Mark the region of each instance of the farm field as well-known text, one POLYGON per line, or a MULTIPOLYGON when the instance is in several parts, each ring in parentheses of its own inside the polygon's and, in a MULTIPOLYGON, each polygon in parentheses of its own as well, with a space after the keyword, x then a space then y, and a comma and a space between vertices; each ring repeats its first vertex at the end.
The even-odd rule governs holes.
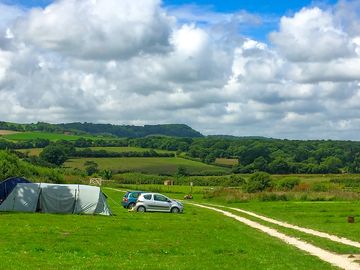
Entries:
POLYGON ((33 156, 39 156, 43 149, 44 148, 32 148, 30 149, 19 149, 15 150, 23 153, 28 153, 28 155, 33 156))
MULTIPOLYGON (((109 152, 114 152, 118 153, 125 152, 144 152, 148 151, 153 150, 159 153, 173 153, 175 152, 165 150, 161 150, 148 148, 132 147, 90 147, 90 149, 95 150, 105 150, 109 152)), ((80 150, 84 148, 76 148, 80 150)))
POLYGON ((80 136, 76 135, 69 135, 56 133, 36 132, 22 132, 20 133, 5 135, 3 137, 9 140, 18 141, 23 141, 35 139, 47 139, 51 141, 63 140, 72 141, 82 138, 92 139, 94 140, 101 139, 101 137, 97 137, 89 135, 84 135, 80 136))
POLYGON ((14 134, 16 134, 20 132, 9 130, 0 130, 0 136, 14 134))
POLYGON ((229 166, 237 165, 238 164, 238 160, 236 159, 219 158, 218 158, 215 160, 215 164, 229 166))
POLYGON ((116 172, 137 172, 153 174, 174 174, 179 166, 185 167, 188 173, 192 174, 215 173, 228 173, 230 170, 226 168, 219 167, 181 158, 159 158, 155 157, 151 158, 142 158, 134 157, 132 158, 76 158, 70 159, 64 163, 64 167, 70 167, 82 169, 84 168, 84 163, 91 160, 98 164, 100 169, 110 169, 116 172))
MULTIPOLYGON (((105 150, 109 152, 145 152, 150 150, 152 150, 148 148, 130 147, 90 147, 90 149, 95 150, 105 150)), ((23 153, 29 153, 29 155, 34 156, 39 156, 42 150, 42 148, 34 148, 30 149, 19 149, 15 151, 19 151, 23 153)), ((171 151, 162 150, 152 149, 159 153, 171 153, 171 151)), ((77 148, 77 150, 81 150, 85 148, 77 148)))
POLYGON ((275 269, 338 269, 326 263, 297 249, 287 245, 283 242, 217 213, 187 205, 184 214, 145 213, 147 214, 130 213, 117 204, 123 193, 104 188, 105 193, 109 196, 108 202, 115 215, 111 217, 75 215, 67 215, 4 213, 0 213, 0 227, 3 233, 0 247, 2 251, 0 255, 1 265, 4 269, 108 269, 118 268, 125 269, 240 269, 275 269))

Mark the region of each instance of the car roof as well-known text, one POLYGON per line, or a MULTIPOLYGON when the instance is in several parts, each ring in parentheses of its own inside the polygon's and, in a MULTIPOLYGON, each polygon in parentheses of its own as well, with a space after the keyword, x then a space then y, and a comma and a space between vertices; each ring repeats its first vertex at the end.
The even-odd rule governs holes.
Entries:
POLYGON ((148 194, 153 195, 161 195, 166 197, 168 197, 164 195, 159 193, 150 192, 146 192, 141 194, 142 195, 150 195, 148 194))

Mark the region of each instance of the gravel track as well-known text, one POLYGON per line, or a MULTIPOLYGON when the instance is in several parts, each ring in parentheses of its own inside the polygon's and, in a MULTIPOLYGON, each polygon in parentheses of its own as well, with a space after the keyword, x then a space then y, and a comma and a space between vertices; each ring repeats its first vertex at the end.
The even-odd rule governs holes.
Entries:
POLYGON ((230 212, 222 210, 217 208, 194 203, 188 203, 192 205, 221 213, 228 217, 232 218, 242 223, 251 227, 259 230, 269 235, 279 239, 286 243, 321 259, 322 260, 342 269, 351 270, 360 270, 360 264, 356 263, 350 258, 345 257, 338 254, 333 253, 298 239, 279 232, 276 230, 253 221, 236 215, 230 212))

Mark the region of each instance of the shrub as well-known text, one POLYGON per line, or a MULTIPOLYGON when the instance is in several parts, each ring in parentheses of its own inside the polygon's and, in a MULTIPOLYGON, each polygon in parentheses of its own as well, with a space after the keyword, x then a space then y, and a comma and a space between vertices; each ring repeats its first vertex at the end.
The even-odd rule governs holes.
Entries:
POLYGON ((325 192, 329 190, 329 188, 326 184, 322 183, 314 183, 312 186, 312 191, 319 192, 325 192))
POLYGON ((267 173, 262 172, 258 172, 253 174, 252 174, 248 180, 245 186, 245 191, 251 193, 259 192, 263 191, 268 188, 272 186, 270 175, 267 173))
POLYGON ((228 179, 224 181, 223 185, 226 186, 231 187, 235 187, 244 185, 246 182, 244 178, 238 175, 231 175, 228 179))
POLYGON ((297 178, 282 178, 284 179, 280 179, 276 184, 277 188, 280 190, 285 191, 289 191, 293 189, 294 189, 294 187, 299 185, 300 184, 300 180, 297 178))

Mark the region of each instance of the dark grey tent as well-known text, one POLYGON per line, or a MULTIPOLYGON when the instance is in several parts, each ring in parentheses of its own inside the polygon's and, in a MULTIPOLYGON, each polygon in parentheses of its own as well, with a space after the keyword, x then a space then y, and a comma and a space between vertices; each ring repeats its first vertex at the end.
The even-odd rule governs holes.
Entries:
POLYGON ((90 214, 111 215, 111 211, 107 204, 106 199, 99 187, 83 185, 67 184, 69 185, 61 184, 33 183, 18 183, 5 200, 0 206, 0 211, 29 212, 57 213, 80 214, 90 214))
POLYGON ((0 204, 4 201, 13 190, 18 183, 31 183, 30 181, 24 178, 20 177, 12 177, 5 180, 0 183, 0 204))

